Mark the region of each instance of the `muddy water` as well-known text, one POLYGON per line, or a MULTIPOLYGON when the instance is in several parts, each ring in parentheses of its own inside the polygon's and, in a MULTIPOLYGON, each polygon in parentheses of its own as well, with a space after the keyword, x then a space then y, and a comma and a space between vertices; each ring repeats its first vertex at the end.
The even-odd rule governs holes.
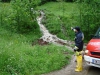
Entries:
POLYGON ((50 33, 49 32, 46 28, 42 23, 42 19, 43 19, 45 15, 44 12, 40 11, 41 15, 41 16, 38 17, 37 20, 40 27, 40 29, 43 34, 44 35, 40 38, 47 42, 56 43, 63 44, 65 44, 69 41, 58 38, 56 35, 53 35, 50 33))

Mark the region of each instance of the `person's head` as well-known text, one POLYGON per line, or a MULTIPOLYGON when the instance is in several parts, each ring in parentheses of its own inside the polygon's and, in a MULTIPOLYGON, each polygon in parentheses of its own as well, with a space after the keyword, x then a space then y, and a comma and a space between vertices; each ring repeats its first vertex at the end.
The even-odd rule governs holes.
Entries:
POLYGON ((75 28, 74 26, 74 32, 79 32, 80 31, 80 27, 76 26, 75 28))

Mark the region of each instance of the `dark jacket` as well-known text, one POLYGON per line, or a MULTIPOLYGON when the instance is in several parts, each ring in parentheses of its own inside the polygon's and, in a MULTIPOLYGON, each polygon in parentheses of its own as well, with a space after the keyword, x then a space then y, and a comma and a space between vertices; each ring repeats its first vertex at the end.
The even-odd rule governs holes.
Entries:
POLYGON ((83 33, 80 31, 76 33, 75 36, 75 47, 76 45, 79 49, 76 51, 82 51, 83 47, 83 42, 82 37, 83 39, 83 33))

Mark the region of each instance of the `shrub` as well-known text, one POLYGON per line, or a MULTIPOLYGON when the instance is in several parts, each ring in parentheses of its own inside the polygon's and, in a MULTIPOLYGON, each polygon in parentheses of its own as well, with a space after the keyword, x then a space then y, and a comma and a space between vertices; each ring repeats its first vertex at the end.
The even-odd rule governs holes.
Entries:
POLYGON ((99 12, 100 13, 99 7, 100 9, 100 4, 98 0, 94 0, 92 1, 88 0, 84 0, 84 1, 85 2, 81 3, 80 10, 81 11, 80 15, 81 19, 80 18, 81 22, 80 25, 82 28, 85 35, 85 39, 88 40, 92 39, 91 38, 90 35, 92 34, 96 34, 95 33, 100 26, 100 22, 97 20, 100 19, 99 15, 100 16, 99 12), (88 34, 88 35, 87 36, 87 34, 88 34))
POLYGON ((10 9, 9 12, 12 12, 8 15, 7 15, 6 19, 5 23, 6 22, 8 26, 7 26, 10 30, 20 33, 28 33, 32 31, 33 31, 37 30, 35 31, 39 30, 39 27, 36 20, 36 14, 33 14, 33 11, 31 11, 31 6, 28 5, 30 4, 29 1, 25 0, 24 1, 18 0, 15 1, 13 1, 11 2, 12 6, 13 9, 10 9))

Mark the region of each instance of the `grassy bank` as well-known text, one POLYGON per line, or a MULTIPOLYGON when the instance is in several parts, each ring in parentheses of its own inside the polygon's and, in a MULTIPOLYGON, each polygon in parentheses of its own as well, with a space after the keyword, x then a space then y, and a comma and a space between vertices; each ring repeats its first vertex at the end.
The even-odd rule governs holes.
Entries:
POLYGON ((80 5, 78 3, 74 3, 60 2, 49 2, 45 4, 37 7, 38 9, 43 10, 46 12, 48 12, 48 14, 52 13, 53 14, 56 16, 67 16, 68 17, 73 14, 75 15, 79 15, 79 9, 78 5, 80 5))
MULTIPOLYGON (((42 36, 40 32, 40 31, 33 32, 33 31, 29 33, 25 34, 20 34, 13 32, 10 31, 12 30, 7 29, 6 25, 7 26, 9 27, 9 24, 7 24, 2 21, 4 23, 1 23, 0 32, 0 75, 39 75, 43 73, 47 73, 52 71, 60 69, 66 65, 67 64, 68 64, 71 57, 72 52, 65 47, 63 46, 58 46, 50 44, 51 45, 42 46, 36 45, 32 46, 32 41, 36 41, 38 39, 42 36)), ((2 9, 1 5, 2 6, 7 8, 2 10, 4 11, 5 10, 6 10, 5 15, 7 11, 7 13, 11 13, 6 9, 11 9, 9 6, 9 4, 2 4, 1 2, 0 6, 2 9)), ((0 16, 2 16, 0 19, 5 19, 1 14, 2 14, 1 11, 2 13, 1 9, 0 12, 0 16)))
POLYGON ((74 33, 72 32, 70 28, 76 26, 80 26, 80 15, 79 4, 78 3, 74 3, 60 2, 50 2, 43 5, 38 7, 37 9, 44 10, 45 14, 46 12, 46 17, 43 21, 43 22, 50 32, 50 33, 54 34, 63 39, 72 40, 73 40, 74 33))
MULTIPOLYGON (((63 46, 62 47, 54 45, 50 44, 52 45, 41 46, 37 45, 32 46, 31 44, 31 40, 32 40, 36 39, 36 35, 34 38, 34 35, 23 35, 12 33, 1 28, 0 29, 0 43, 1 41, 0 46, 0 61, 1 59, 0 64, 0 75, 38 75, 42 73, 46 73, 51 71, 61 69, 63 65, 64 66, 69 63, 69 60, 71 56, 72 52, 68 50, 68 49, 63 46)), ((38 39, 38 36, 37 37, 38 39)))

